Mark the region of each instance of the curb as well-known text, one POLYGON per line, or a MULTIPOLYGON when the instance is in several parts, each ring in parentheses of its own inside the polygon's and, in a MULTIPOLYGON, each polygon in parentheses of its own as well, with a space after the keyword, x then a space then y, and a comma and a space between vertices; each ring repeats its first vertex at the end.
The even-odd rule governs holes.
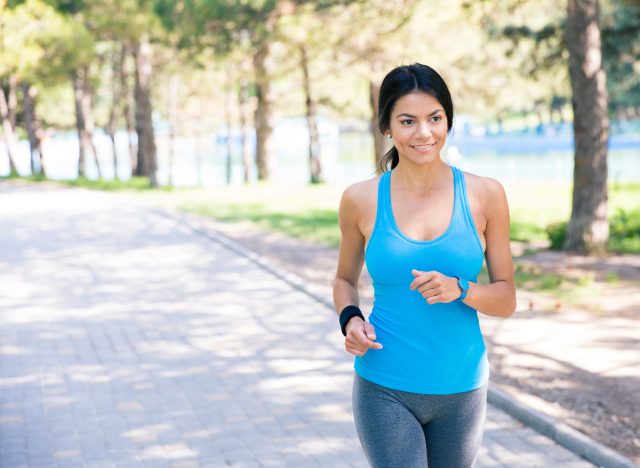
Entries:
POLYGON ((488 399, 489 403, 509 414, 516 419, 576 454, 600 467, 611 468, 633 468, 637 466, 634 462, 574 429, 528 406, 499 388, 489 386, 488 399))
MULTIPOLYGON (((488 389, 488 402, 498 408, 504 411, 516 419, 576 454, 600 467, 609 468, 635 468, 639 467, 634 462, 611 449, 570 427, 528 406, 499 388, 490 385, 488 389)), ((203 220, 200 216, 171 211, 159 208, 149 208, 153 211, 162 216, 171 218, 187 227, 195 233, 203 236, 233 251, 255 263, 268 272, 284 281, 295 289, 307 295, 328 308, 333 312, 334 308, 333 303, 326 299, 326 294, 319 291, 314 291, 311 286, 296 275, 285 271, 272 265, 268 259, 242 246, 226 235, 210 227, 203 226, 203 220)))

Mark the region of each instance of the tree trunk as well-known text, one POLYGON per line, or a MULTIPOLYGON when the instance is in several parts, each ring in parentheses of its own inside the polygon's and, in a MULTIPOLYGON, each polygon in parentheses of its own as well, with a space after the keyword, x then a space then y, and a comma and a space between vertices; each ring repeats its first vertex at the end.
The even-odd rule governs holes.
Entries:
POLYGON ((230 184, 232 175, 232 151, 233 147, 232 134, 232 125, 233 125, 231 108, 232 98, 232 94, 230 90, 226 90, 225 95, 225 110, 226 130, 226 153, 225 176, 226 184, 230 184))
POLYGON ((6 97, 3 89, 0 87, 0 119, 3 129, 3 137, 9 161, 10 169, 10 175, 14 176, 18 174, 15 162, 14 147, 15 142, 14 127, 11 123, 10 115, 6 97))
POLYGON ((143 35, 139 43, 134 46, 135 72, 136 130, 138 137, 138 143, 136 175, 148 177, 152 186, 157 186, 156 165, 156 151, 154 131, 152 123, 151 82, 151 50, 147 33, 143 35))
POLYGON ((599 9, 598 0, 568 0, 567 35, 567 44, 569 52, 569 68, 573 97, 572 101, 574 118, 573 126, 574 130, 575 146, 574 181, 572 211, 564 247, 567 250, 585 253, 604 250, 608 241, 609 231, 607 213, 607 150, 609 123, 607 111, 607 103, 606 76, 602 61, 600 30, 598 25, 599 9))
POLYGON ((266 42, 260 45, 254 57, 255 78, 257 99, 257 106, 255 114, 256 142, 256 160, 258 172, 258 180, 268 180, 271 176, 273 149, 273 135, 271 86, 268 66, 269 44, 270 43, 266 42))
POLYGON ((17 95, 18 80, 15 75, 10 75, 8 81, 8 92, 7 101, 9 121, 15 130, 16 124, 17 95))
POLYGON ((380 161, 387 151, 387 143, 385 138, 378 128, 378 103, 381 84, 380 82, 376 82, 370 81, 369 86, 370 94, 371 116, 371 129, 374 140, 374 154, 376 171, 379 172, 380 165, 380 161))
POLYGON ((179 79, 178 75, 171 75, 168 81, 167 104, 167 119, 169 124, 168 167, 168 181, 167 183, 170 187, 173 183, 173 171, 175 155, 175 141, 176 133, 177 109, 179 79))
POLYGON ((27 131, 28 138, 30 146, 30 154, 31 170, 32 174, 39 174, 46 175, 42 146, 42 133, 35 109, 36 103, 37 89, 28 82, 22 82, 21 85, 23 96, 23 101, 25 124, 27 131))
POLYGON ((133 140, 134 131, 133 120, 131 113, 132 106, 132 94, 130 89, 126 67, 128 52, 128 44, 122 44, 120 59, 120 86, 122 90, 124 108, 123 109, 128 140, 130 164, 131 168, 131 176, 135 175, 137 168, 137 147, 133 140))
POLYGON ((113 161, 114 179, 118 179, 118 156, 115 136, 117 129, 117 119, 118 109, 123 98, 122 87, 119 78, 120 72, 119 67, 121 64, 120 56, 114 51, 112 54, 112 99, 108 123, 107 124, 105 129, 112 143, 112 155, 113 161))
POLYGON ((309 152, 310 174, 310 182, 313 184, 322 182, 322 174, 320 156, 321 152, 315 108, 311 93, 311 83, 309 75, 308 58, 305 44, 300 45, 301 60, 300 64, 303 72, 303 82, 305 94, 306 110, 306 114, 309 137, 309 152))
POLYGON ((95 145, 93 141, 94 124, 92 108, 92 97, 89 79, 89 65, 81 65, 72 76, 74 91, 76 115, 76 124, 78 132, 79 144, 79 176, 86 177, 86 157, 91 151, 97 171, 98 178, 102 178, 102 173, 95 145))
POLYGON ((238 101, 241 132, 241 147, 243 167, 243 180, 245 184, 249 182, 251 163, 251 144, 249 134, 249 113, 248 104, 249 97, 248 82, 244 74, 240 79, 240 85, 238 95, 238 101))

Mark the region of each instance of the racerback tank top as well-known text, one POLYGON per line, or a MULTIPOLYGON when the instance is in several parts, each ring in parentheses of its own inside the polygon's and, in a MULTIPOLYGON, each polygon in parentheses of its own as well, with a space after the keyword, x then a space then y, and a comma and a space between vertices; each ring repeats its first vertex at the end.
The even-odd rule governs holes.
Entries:
POLYGON ((391 202, 390 181, 392 171, 385 172, 379 179, 376 221, 365 252, 366 266, 373 281, 374 303, 369 320, 383 349, 369 349, 364 356, 355 358, 354 368, 362 378, 392 389, 423 394, 448 394, 468 391, 481 387, 489 378, 489 368, 485 345, 478 321, 477 311, 458 300, 448 303, 428 304, 417 290, 408 289, 414 278, 410 270, 437 271, 448 276, 457 276, 475 282, 483 264, 484 253, 469 209, 464 176, 457 167, 451 167, 454 178, 454 207, 449 226, 445 232, 433 240, 423 241, 409 238, 400 231, 394 219, 391 202))

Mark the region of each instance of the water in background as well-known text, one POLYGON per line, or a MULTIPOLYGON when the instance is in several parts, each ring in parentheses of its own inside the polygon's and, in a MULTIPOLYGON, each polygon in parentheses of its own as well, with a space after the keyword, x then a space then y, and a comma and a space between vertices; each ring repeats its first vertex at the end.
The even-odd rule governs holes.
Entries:
MULTIPOLYGON (((573 145, 570 133, 565 128, 519 135, 479 135, 465 129, 452 135, 448 140, 444 155, 448 162, 476 174, 490 176, 504 182, 527 180, 571 181, 573 177, 573 145)), ((327 183, 346 184, 373 176, 375 172, 373 160, 373 143, 371 135, 364 129, 341 132, 336 125, 326 120, 320 120, 319 125, 323 174, 327 183)), ((207 134, 200 137, 176 138, 174 142, 174 158, 171 181, 175 186, 212 186, 225 184, 227 149, 225 128, 214 134, 207 134)), ((274 181, 287 184, 300 184, 309 181, 309 171, 306 124, 304 118, 283 120, 275 129, 274 138, 276 159, 272 165, 274 181)), ((72 179, 77 177, 78 147, 76 133, 57 133, 45 141, 44 146, 48 176, 54 179, 72 179)), ((609 160, 609 181, 640 181, 640 136, 614 135, 610 141, 609 160)), ((98 151, 104 179, 114 178, 113 154, 110 141, 104 133, 97 132, 94 138, 98 151)), ((161 184, 169 183, 169 140, 166 133, 159 132, 156 141, 158 152, 158 178, 161 184)), ((130 162, 128 154, 128 137, 123 131, 116 135, 118 158, 118 178, 125 180, 130 176, 130 162)), ((232 128, 232 160, 231 183, 242 184, 242 168, 239 131, 232 128)), ((23 175, 30 174, 28 142, 22 140, 16 147, 18 171, 23 175)), ((0 143, 0 175, 8 174, 9 167, 4 148, 0 143)), ((89 178, 96 178, 98 173, 90 157, 86 163, 89 178)), ((255 168, 252 168, 251 180, 256 180, 255 168)))

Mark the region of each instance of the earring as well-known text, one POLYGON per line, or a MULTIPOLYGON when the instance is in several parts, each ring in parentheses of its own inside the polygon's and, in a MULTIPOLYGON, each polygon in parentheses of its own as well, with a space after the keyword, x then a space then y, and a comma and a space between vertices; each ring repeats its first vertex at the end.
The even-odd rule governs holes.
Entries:
POLYGON ((387 135, 389 139, 392 139, 392 135, 390 134, 387 135))

